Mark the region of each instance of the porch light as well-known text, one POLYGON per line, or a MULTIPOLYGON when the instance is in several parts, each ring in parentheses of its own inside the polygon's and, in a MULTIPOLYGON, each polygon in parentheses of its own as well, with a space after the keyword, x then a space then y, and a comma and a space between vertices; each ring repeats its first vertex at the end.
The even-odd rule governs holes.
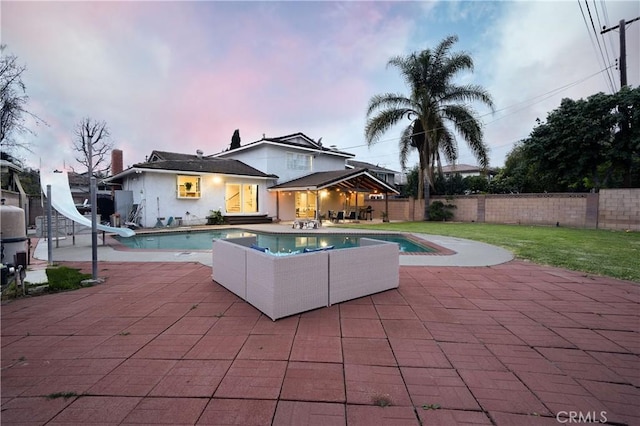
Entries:
POLYGON ((220 184, 222 182, 222 178, 221 177, 216 175, 216 176, 213 177, 213 183, 216 184, 220 184))

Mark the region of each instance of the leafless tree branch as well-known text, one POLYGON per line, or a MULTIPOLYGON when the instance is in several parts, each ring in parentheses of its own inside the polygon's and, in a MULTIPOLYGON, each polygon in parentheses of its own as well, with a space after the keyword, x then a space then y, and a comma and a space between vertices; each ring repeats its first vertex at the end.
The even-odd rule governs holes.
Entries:
POLYGON ((110 152, 113 148, 113 143, 110 139, 110 132, 105 121, 99 121, 86 117, 76 126, 73 147, 78 153, 75 159, 89 171, 89 175, 101 174, 107 171, 111 166, 108 162, 110 152))

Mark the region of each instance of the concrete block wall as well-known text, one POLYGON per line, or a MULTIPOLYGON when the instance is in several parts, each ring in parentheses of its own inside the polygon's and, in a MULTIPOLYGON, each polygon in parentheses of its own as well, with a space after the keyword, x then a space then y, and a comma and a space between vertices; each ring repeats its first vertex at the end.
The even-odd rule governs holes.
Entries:
POLYGON ((414 214, 415 204, 423 205, 421 201, 412 199, 389 199, 387 200, 367 200, 364 205, 370 205, 373 210, 373 218, 378 219, 382 219, 382 214, 388 207, 389 219, 393 221, 414 221, 414 214))
MULTIPOLYGON (((456 204, 457 208, 453 210, 453 221, 468 222, 543 225, 556 225, 581 228, 640 231, 640 188, 632 189, 610 189, 602 190, 598 193, 517 194, 501 194, 458 196, 448 199, 444 197, 432 197, 431 202, 438 200, 444 203, 456 204)), ((422 200, 394 200, 394 209, 390 209, 390 220, 422 220, 422 200), (404 203, 406 207, 404 214, 400 214, 401 209, 395 203, 404 203)), ((391 199, 389 205, 393 204, 391 199)))
POLYGON ((456 205, 456 208, 452 210, 454 216, 453 220, 464 222, 477 222, 478 220, 479 201, 478 197, 472 196, 461 196, 451 200, 437 198, 437 200, 441 201, 445 204, 451 204, 456 205))
POLYGON ((586 227, 586 216, 587 194, 526 194, 522 195, 496 195, 486 196, 485 223, 503 223, 549 225, 561 224, 561 226, 580 227, 586 227))
POLYGON ((601 190, 599 194, 598 207, 598 227, 602 229, 623 230, 640 231, 640 189, 637 188, 633 189, 611 189, 601 190))

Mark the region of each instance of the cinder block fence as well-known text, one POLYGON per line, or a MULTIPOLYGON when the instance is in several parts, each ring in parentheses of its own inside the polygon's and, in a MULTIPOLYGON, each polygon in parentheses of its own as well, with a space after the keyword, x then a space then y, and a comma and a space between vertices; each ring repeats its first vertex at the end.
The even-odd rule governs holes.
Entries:
MULTIPOLYGON (((597 193, 512 194, 499 194, 456 196, 451 198, 432 197, 431 202, 438 200, 446 204, 453 204, 454 221, 469 222, 538 225, 556 225, 581 228, 640 231, 640 188, 632 189, 604 189, 597 193)), ((375 216, 379 218, 382 211, 388 206, 390 220, 414 221, 423 219, 423 201, 410 199, 390 199, 388 200, 372 200, 368 202, 376 212, 375 216)))

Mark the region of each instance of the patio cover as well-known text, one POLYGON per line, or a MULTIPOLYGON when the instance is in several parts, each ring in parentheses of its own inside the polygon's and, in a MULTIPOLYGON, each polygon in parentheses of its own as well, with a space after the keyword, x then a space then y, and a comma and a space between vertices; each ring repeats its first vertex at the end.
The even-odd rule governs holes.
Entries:
POLYGON ((394 187, 370 174, 367 169, 359 168, 342 170, 313 173, 309 175, 270 187, 268 191, 303 191, 310 190, 314 191, 329 188, 339 188, 346 191, 369 192, 387 193, 400 194, 394 187))

